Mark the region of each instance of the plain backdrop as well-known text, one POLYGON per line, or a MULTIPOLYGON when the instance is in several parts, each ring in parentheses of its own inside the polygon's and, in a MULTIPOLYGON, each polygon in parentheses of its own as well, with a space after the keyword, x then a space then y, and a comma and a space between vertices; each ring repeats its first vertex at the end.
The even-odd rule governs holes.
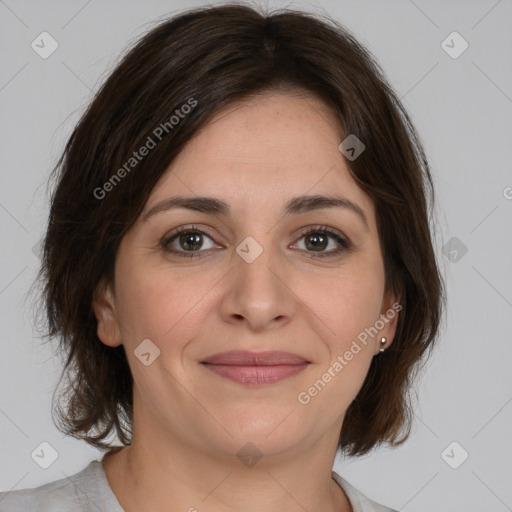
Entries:
MULTIPOLYGON (((512 0, 451 1, 413 0, 369 1, 325 0, 314 2, 267 2, 268 7, 291 7, 330 15, 342 23, 375 55, 410 114, 420 134, 431 163, 437 189, 439 232, 435 243, 447 284, 448 308, 438 347, 418 382, 414 429, 408 441, 397 449, 382 449, 357 460, 336 459, 335 470, 372 498, 402 511, 435 512, 497 512, 512 510, 512 380, 511 369, 512 341, 512 227, 512 0)), ((0 491, 33 487, 76 473, 103 454, 83 442, 64 437, 51 422, 51 398, 62 363, 38 337, 25 297, 39 266, 39 242, 44 231, 48 207, 45 183, 76 121, 125 48, 163 17, 204 2, 149 0, 145 1, 53 0, 39 1, 0 0, 0 152, 1 156, 0 219, 1 234, 0 269, 1 351, 0 364, 0 491), (48 469, 41 468, 30 455, 44 442, 51 444, 59 456, 48 469), (30 44, 46 31, 59 44, 55 52, 44 60, 30 44)))

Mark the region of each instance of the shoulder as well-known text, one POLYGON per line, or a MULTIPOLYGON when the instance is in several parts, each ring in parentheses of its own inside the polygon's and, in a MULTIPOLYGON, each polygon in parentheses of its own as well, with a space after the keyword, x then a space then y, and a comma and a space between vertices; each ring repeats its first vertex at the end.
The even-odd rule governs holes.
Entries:
POLYGON ((81 471, 71 476, 51 482, 35 488, 16 490, 5 492, 0 492, 0 511, 5 512, 67 512, 71 510, 83 512, 95 512, 99 510, 121 512, 122 510, 116 502, 112 500, 110 489, 105 487, 101 462, 95 460, 81 471))
POLYGON ((332 474, 334 479, 341 487, 347 496, 352 506, 354 512, 398 512, 395 510, 377 503, 366 496, 339 475, 333 471, 332 474))

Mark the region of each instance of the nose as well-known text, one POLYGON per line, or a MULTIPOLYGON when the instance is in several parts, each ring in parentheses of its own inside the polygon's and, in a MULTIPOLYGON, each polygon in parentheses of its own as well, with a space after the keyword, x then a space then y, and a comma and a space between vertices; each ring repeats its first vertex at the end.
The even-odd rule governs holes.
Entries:
POLYGON ((223 320, 229 323, 244 325, 254 331, 270 330, 281 327, 290 321, 297 309, 297 301, 292 289, 290 274, 286 267, 286 262, 276 254, 276 251, 266 247, 257 258, 250 262, 236 253, 233 258, 233 267, 227 277, 228 283, 226 290, 222 298, 221 313, 223 320))

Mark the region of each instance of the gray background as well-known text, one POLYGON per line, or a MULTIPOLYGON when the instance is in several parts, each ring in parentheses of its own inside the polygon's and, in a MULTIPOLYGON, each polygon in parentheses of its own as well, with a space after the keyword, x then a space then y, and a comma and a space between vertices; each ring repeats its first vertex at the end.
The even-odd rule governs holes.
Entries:
MULTIPOLYGON (((418 402, 413 433, 407 442, 395 450, 384 449, 355 461, 336 460, 335 470, 372 498, 404 511, 512 511, 512 412, 511 359, 512 295, 512 240, 510 230, 512 214, 512 0, 444 1, 409 0, 375 1, 324 0, 320 2, 267 2, 272 7, 291 7, 330 14, 350 29, 376 56, 418 127, 432 166, 438 193, 438 253, 447 282, 448 310, 439 345, 416 386, 418 402), (458 31, 470 46, 458 59, 450 57, 440 44, 452 31, 458 31), (470 455, 456 470, 449 466, 460 464, 462 449, 470 455), (454 441, 461 445, 443 452, 454 441)), ((36 486, 77 472, 102 453, 82 442, 64 437, 53 425, 50 412, 52 395, 62 364, 49 345, 43 345, 34 329, 26 295, 39 265, 38 248, 47 213, 46 181, 77 119, 95 91, 111 70, 124 47, 150 28, 156 19, 205 2, 163 1, 44 1, 0 0, 0 140, 1 162, 0 212, 0 309, 2 317, 0 415, 0 491, 36 486), (42 59, 30 46, 42 31, 48 31, 60 46, 48 59, 42 59), (47 469, 40 468, 30 456, 41 442, 48 442, 58 452, 58 459, 47 469)), ((453 41, 454 50, 461 48, 460 41, 453 41)))

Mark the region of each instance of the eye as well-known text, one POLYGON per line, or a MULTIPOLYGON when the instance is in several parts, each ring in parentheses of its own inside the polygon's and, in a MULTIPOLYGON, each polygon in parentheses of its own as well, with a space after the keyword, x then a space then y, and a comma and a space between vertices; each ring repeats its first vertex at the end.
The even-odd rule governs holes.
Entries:
MULTIPOLYGON (((209 250, 220 247, 213 242, 211 235, 193 225, 178 228, 162 240, 161 244, 164 251, 182 257, 200 257, 209 250), (205 247, 205 238, 210 241, 205 247)), ((298 247, 305 251, 309 257, 333 257, 351 249, 352 247, 349 241, 340 233, 326 226, 313 226, 305 229, 301 234, 300 240, 304 239, 304 248, 298 247)))
POLYGON ((351 249, 351 244, 342 234, 326 226, 313 226, 315 227, 310 227, 301 233, 301 240, 304 239, 304 250, 308 252, 308 256, 315 257, 329 257, 336 256, 346 251, 351 249), (329 248, 330 246, 331 250, 325 250, 329 248))
POLYGON ((162 240, 162 246, 164 251, 184 257, 199 257, 201 252, 206 252, 205 250, 211 249, 217 247, 213 242, 212 238, 205 232, 199 229, 195 226, 185 226, 178 229, 162 240), (205 247, 204 238, 209 240, 210 244, 205 247))

